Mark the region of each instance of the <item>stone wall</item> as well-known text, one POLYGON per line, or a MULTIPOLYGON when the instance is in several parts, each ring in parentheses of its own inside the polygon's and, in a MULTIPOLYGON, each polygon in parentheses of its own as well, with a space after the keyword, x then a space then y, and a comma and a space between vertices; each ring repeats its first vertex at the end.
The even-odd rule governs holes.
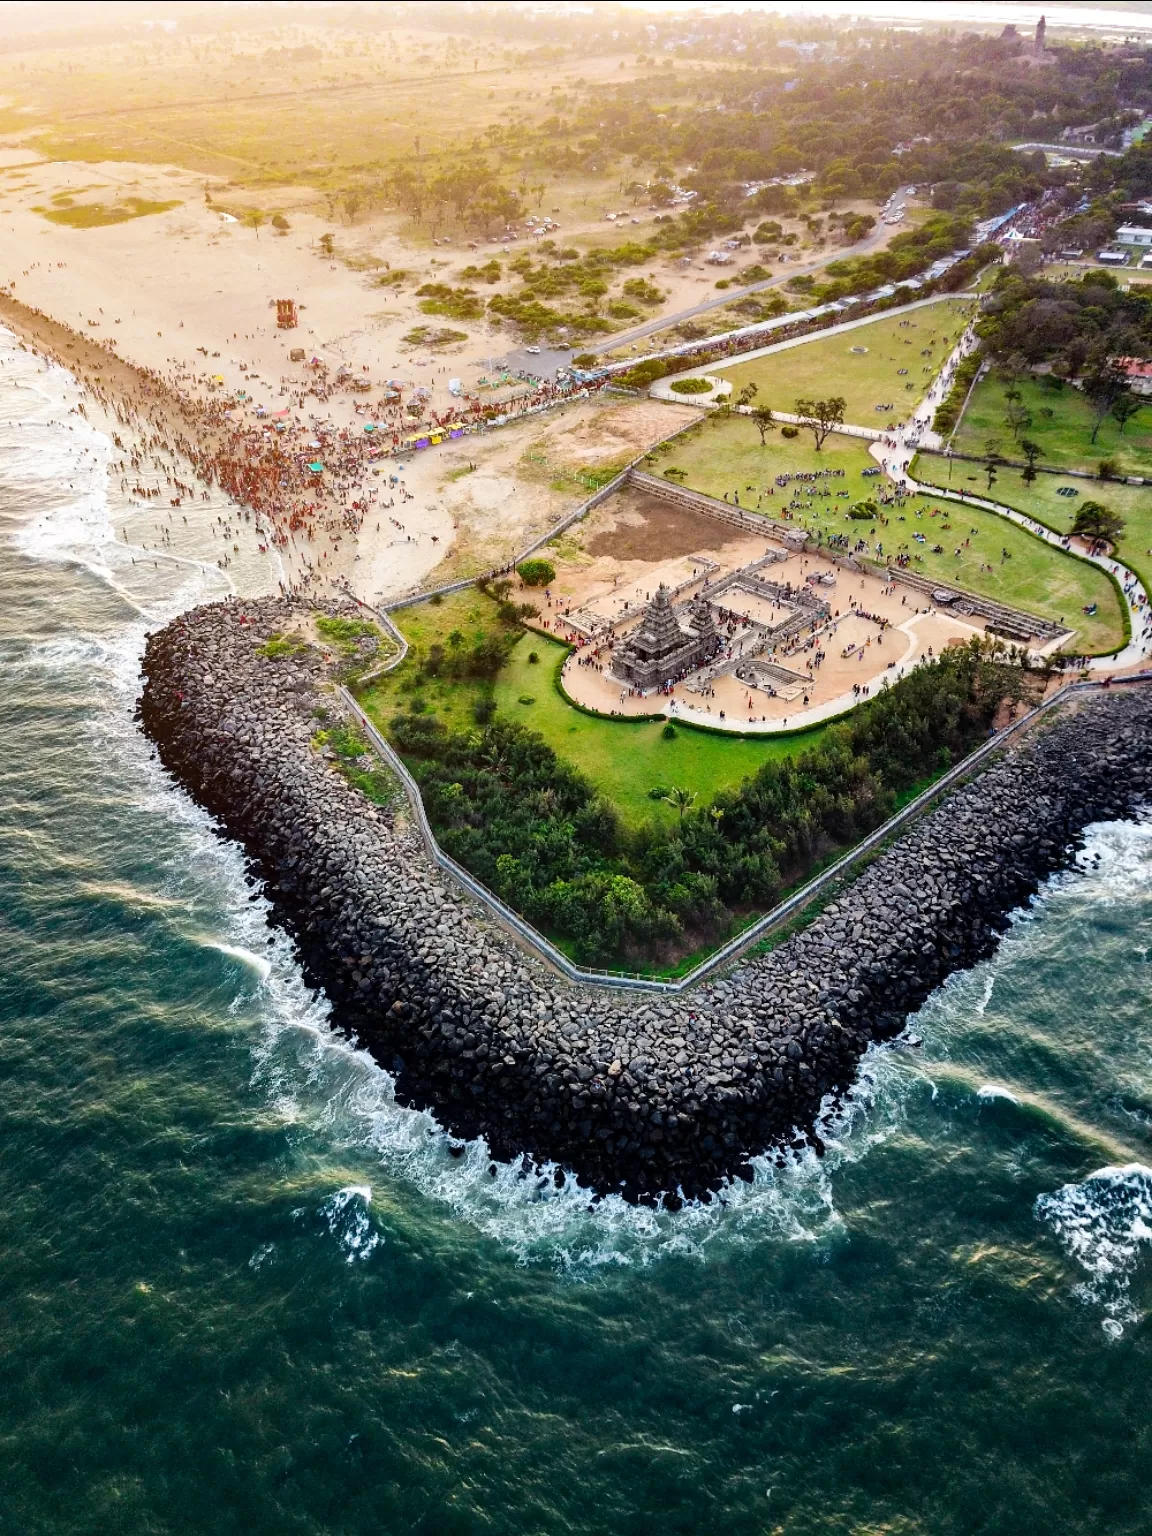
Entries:
POLYGON ((950 972, 991 954, 1011 912, 1067 860, 1085 824, 1130 813, 1152 790, 1152 696, 1132 690, 1098 697, 1073 709, 955 793, 878 860, 810 926, 769 953, 679 996, 619 995, 568 983, 523 949, 446 881, 399 812, 369 805, 311 746, 317 710, 333 706, 320 656, 265 658, 259 647, 272 632, 293 628, 308 609, 267 598, 198 608, 149 637, 139 718, 170 771, 246 850, 278 922, 294 935, 305 970, 329 994, 337 1024, 356 1033, 395 1077, 403 1101, 428 1107, 458 1136, 484 1135, 494 1156, 558 1161, 600 1192, 620 1188, 629 1198, 705 1193, 727 1176, 749 1176, 748 1157, 799 1135, 820 1141, 813 1128, 823 1099, 849 1086, 868 1044, 891 1037, 950 972))

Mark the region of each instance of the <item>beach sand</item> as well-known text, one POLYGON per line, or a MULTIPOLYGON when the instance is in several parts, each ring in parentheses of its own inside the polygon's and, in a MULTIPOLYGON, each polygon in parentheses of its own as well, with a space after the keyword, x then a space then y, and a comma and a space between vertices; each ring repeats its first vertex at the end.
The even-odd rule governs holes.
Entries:
MULTIPOLYGON (((130 430, 157 506, 147 505, 149 533, 219 550, 223 519, 234 532, 221 559, 259 553, 286 583, 304 583, 315 596, 342 590, 375 604, 435 581, 470 576, 504 563, 588 496, 581 470, 627 461, 691 417, 689 409, 643 400, 579 401, 407 457, 326 476, 326 503, 314 524, 289 531, 276 552, 270 540, 274 519, 247 516, 194 468, 227 446, 230 426, 203 417, 222 396, 248 396, 230 424, 253 428, 281 416, 302 434, 364 431, 362 396, 331 384, 339 366, 378 385, 391 378, 424 391, 429 411, 451 409, 450 377, 471 388, 511 338, 489 331, 440 355, 401 340, 422 317, 414 300, 371 285, 383 267, 365 271, 322 257, 315 243, 325 225, 309 211, 294 214, 286 237, 231 222, 205 201, 201 179, 173 168, 43 163, 22 168, 20 194, 7 191, 0 223, 0 320, 38 350, 64 364, 89 387, 124 435, 130 430), (82 191, 104 197, 180 200, 174 209, 101 227, 75 228, 50 222, 37 209, 82 191), (275 299, 292 297, 300 306, 297 329, 276 329, 275 299), (298 346, 328 365, 323 376, 288 359, 298 346), (197 489, 170 509, 169 475, 197 489)), ((360 243, 388 251, 387 231, 359 231, 360 243)), ((411 264, 414 255, 392 238, 391 255, 411 264)), ((416 254, 430 278, 440 275, 427 252, 416 254)))

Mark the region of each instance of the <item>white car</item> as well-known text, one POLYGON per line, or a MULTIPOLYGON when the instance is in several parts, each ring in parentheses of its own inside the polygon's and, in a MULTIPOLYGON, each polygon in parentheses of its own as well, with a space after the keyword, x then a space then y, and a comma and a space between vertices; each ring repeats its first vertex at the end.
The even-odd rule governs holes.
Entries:
POLYGON ((525 351, 531 355, 539 355, 541 351, 540 346, 526 346, 525 351))

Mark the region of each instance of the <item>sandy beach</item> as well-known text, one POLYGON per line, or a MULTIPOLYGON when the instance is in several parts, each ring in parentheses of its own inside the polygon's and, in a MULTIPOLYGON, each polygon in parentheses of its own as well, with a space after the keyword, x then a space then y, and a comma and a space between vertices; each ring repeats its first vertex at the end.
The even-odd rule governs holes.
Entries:
MULTIPOLYGON (((468 405, 447 387, 458 378, 479 410, 514 410, 534 401, 523 386, 480 396, 477 385, 489 363, 458 342, 446 355, 402 343, 419 315, 412 305, 365 313, 365 306, 397 301, 377 291, 367 294, 364 273, 321 258, 313 244, 321 222, 303 213, 287 238, 246 228, 205 204, 196 178, 170 171, 167 188, 187 198, 174 210, 106 227, 75 229, 48 223, 30 207, 10 209, 0 232, 0 320, 32 347, 70 369, 115 424, 124 447, 121 487, 153 515, 122 535, 152 548, 186 547, 230 570, 241 557, 286 586, 315 595, 343 591, 374 604, 435 581, 460 578, 503 564, 586 496, 580 470, 633 457, 687 418, 687 408, 646 401, 577 399, 503 425, 396 458, 396 447, 468 405), (277 329, 275 299, 291 298, 299 305, 297 329, 277 329), (409 416, 400 401, 419 400, 423 415, 409 416)), ((75 187, 79 167, 37 167, 37 197, 75 187)), ((151 195, 160 190, 154 170, 141 189, 151 195)))

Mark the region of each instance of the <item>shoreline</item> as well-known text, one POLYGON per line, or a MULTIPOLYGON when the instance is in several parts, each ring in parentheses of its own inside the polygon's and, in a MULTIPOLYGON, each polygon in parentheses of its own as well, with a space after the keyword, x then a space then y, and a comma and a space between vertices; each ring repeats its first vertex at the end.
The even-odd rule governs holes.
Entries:
POLYGON ((894 843, 801 933, 676 997, 622 997, 567 982, 525 951, 444 879, 395 805, 375 806, 331 769, 312 745, 319 711, 334 714, 329 675, 317 652, 268 657, 260 647, 306 611, 296 602, 235 600, 194 610, 149 638, 139 716, 167 768, 243 847, 278 924, 294 937, 307 973, 330 997, 337 1026, 358 1036, 394 1076, 403 1102, 432 1109, 454 1136, 484 1138, 493 1156, 570 1169, 589 1189, 637 1200, 706 1195, 733 1177, 749 1177, 748 1158, 798 1139, 820 1149, 819 1116, 851 1085, 868 1046, 892 1038, 947 976, 993 954, 1012 913, 1068 862, 1090 822, 1130 817, 1152 790, 1152 698, 1128 691, 1083 702, 995 762, 894 843))

